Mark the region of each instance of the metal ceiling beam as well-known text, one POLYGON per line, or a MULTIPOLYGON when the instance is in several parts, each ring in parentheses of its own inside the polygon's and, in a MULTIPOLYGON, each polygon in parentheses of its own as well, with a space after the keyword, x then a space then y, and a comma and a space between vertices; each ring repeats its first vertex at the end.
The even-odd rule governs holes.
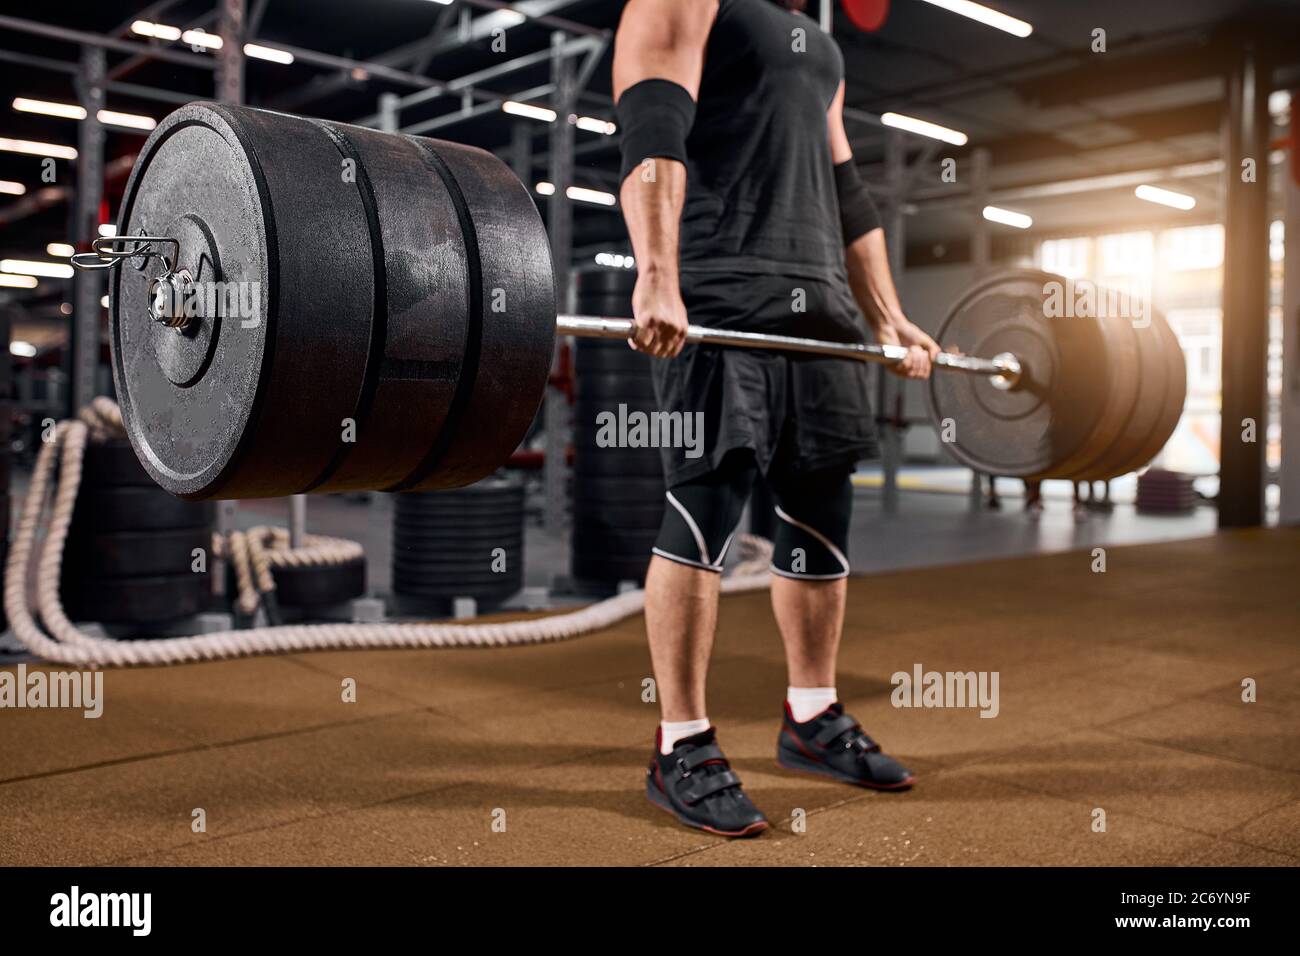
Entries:
MULTIPOLYGON (((469 28, 465 32, 448 30, 426 36, 418 40, 370 58, 369 63, 390 67, 409 66, 425 58, 426 68, 432 57, 460 49, 491 37, 494 28, 516 26, 518 21, 503 11, 497 10, 470 21, 469 28)), ((308 102, 340 92, 355 82, 347 74, 318 78, 303 86, 271 101, 273 108, 292 111, 308 102)), ((548 16, 576 5, 580 0, 522 0, 512 5, 513 12, 529 17, 548 16)))
MULTIPOLYGON (((547 48, 532 53, 523 55, 446 82, 427 80, 427 89, 398 98, 396 106, 400 110, 433 101, 443 96, 473 89, 483 83, 531 67, 549 63, 554 55, 551 49, 547 48)), ((587 53, 601 46, 601 41, 589 36, 566 41, 563 48, 566 54, 587 53)), ((520 98, 516 95, 508 96, 487 91, 479 91, 478 97, 485 100, 490 99, 496 102, 509 98, 520 98)), ((380 116, 376 113, 356 121, 358 125, 373 126, 378 124, 380 116)))

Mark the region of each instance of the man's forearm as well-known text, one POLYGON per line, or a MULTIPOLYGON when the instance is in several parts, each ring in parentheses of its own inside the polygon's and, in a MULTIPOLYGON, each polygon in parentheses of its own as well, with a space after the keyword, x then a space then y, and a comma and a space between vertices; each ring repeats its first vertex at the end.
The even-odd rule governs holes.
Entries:
POLYGON ((895 327, 907 321, 893 281, 883 229, 875 229, 857 239, 845 249, 846 264, 851 290, 861 310, 874 331, 895 327))
POLYGON ((686 170, 683 164, 673 159, 652 159, 654 175, 648 182, 639 168, 627 176, 620 190, 620 199, 639 274, 652 274, 676 278, 678 271, 680 221, 686 189, 686 170))

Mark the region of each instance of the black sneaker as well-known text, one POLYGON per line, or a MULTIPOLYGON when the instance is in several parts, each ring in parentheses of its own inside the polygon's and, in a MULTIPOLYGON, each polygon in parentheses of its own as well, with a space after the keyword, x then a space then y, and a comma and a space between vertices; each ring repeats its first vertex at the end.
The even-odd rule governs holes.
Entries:
POLYGON ((855 719, 845 714, 842 703, 837 702, 805 723, 795 722, 787 702, 782 730, 779 735, 777 758, 779 764, 789 769, 813 773, 858 786, 883 790, 903 790, 911 787, 914 781, 911 771, 881 751, 880 746, 865 733, 855 719))
POLYGON ((716 742, 714 728, 680 740, 669 755, 660 754, 661 730, 657 731, 654 755, 647 769, 646 786, 648 799, 654 804, 671 813, 683 824, 722 836, 745 837, 756 835, 768 828, 768 822, 743 792, 740 779, 730 768, 729 763, 716 742))

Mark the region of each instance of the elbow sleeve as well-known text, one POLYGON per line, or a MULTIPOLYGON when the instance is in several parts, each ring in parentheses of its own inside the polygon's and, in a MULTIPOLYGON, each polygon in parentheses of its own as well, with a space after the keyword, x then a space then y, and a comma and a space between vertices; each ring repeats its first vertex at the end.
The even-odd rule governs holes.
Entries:
POLYGON ((849 246, 858 238, 882 225, 879 215, 867 189, 859 177, 854 160, 850 159, 833 167, 844 245, 849 246))
POLYGON ((686 141, 694 121, 696 105, 685 88, 671 81, 660 79, 648 79, 635 84, 623 92, 616 106, 616 114, 621 134, 621 154, 620 183, 646 159, 659 157, 673 159, 685 164, 687 160, 686 141))

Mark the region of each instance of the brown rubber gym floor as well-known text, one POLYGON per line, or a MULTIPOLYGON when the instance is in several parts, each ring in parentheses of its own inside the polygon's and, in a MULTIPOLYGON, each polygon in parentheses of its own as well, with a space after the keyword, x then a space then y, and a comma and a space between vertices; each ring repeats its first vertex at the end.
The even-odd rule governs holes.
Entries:
POLYGON ((763 593, 725 598, 711 683, 710 712, 733 763, 775 828, 757 839, 731 842, 684 829, 644 799, 642 770, 658 715, 640 696, 649 669, 641 618, 561 645, 471 651, 323 653, 105 673, 105 715, 92 721, 71 710, 0 710, 0 864, 967 865, 1032 864, 1297 865, 1300 851, 1300 529, 1230 533, 1173 543, 1108 549, 1106 574, 1093 573, 1087 550, 852 579, 839 691, 870 732, 913 767, 920 782, 909 794, 868 792, 785 772, 772 761, 785 680, 779 640, 763 593), (888 675, 919 663, 927 670, 997 670, 1001 681, 1000 715, 982 720, 974 710, 894 709, 888 675), (341 681, 356 678, 358 702, 341 702, 341 681), (190 831, 195 807, 206 811, 207 833, 190 831), (1257 683, 1258 703, 1240 700, 1247 677, 1257 683), (806 812, 805 833, 791 828, 797 807, 806 812), (1092 832, 1096 809, 1105 810, 1105 832, 1092 832), (505 832, 491 827, 497 810, 504 811, 505 832))

